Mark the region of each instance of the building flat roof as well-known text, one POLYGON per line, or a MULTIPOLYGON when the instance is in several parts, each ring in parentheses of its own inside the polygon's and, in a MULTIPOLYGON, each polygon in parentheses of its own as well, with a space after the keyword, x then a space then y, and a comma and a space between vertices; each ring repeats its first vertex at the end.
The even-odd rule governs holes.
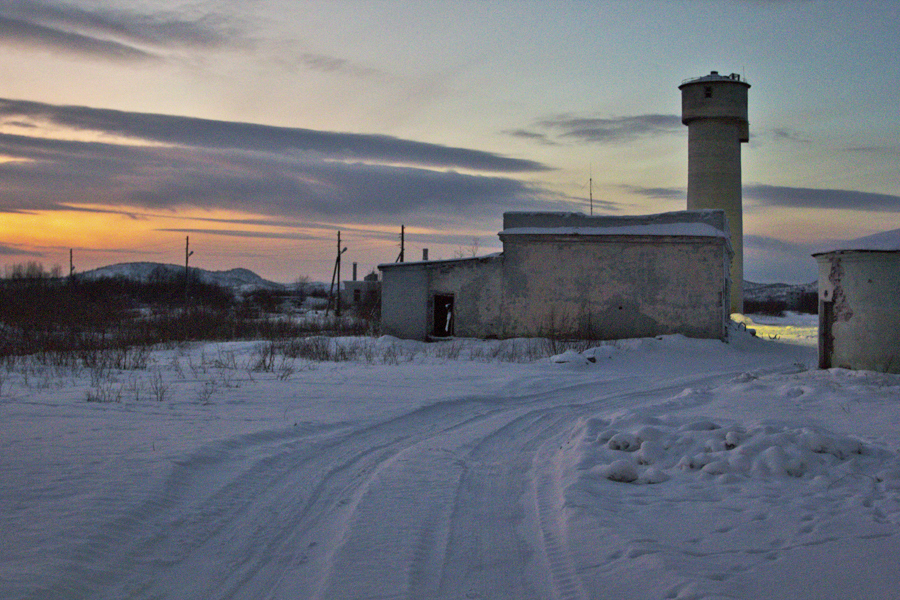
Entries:
POLYGON ((520 227, 505 229, 500 232, 500 236, 523 235, 558 235, 581 236, 656 236, 679 237, 709 237, 728 238, 727 233, 711 225, 702 223, 679 223, 677 224, 658 224, 588 227, 520 227))
POLYGON ((684 79, 679 87, 680 88, 690 84, 712 82, 730 82, 745 85, 749 88, 750 84, 736 72, 729 75, 724 75, 720 74, 716 71, 712 71, 710 74, 702 76, 684 79))
POLYGON ((851 252, 855 251, 864 252, 900 252, 900 229, 893 230, 882 232, 852 240, 837 242, 832 245, 817 251, 812 254, 814 256, 838 252, 851 252))

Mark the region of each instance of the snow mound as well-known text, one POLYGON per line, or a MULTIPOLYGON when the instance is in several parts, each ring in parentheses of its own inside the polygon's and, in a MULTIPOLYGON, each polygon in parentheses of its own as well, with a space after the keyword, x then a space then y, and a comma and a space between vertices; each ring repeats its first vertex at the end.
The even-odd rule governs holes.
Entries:
POLYGON ((727 483, 795 478, 832 486, 846 478, 870 478, 880 485, 893 489, 899 484, 900 462, 895 453, 875 447, 855 437, 837 434, 814 426, 769 422, 750 425, 737 422, 721 423, 708 419, 685 419, 644 417, 628 414, 611 420, 595 418, 586 421, 577 468, 588 478, 602 477, 615 482, 642 483, 660 483, 675 478, 716 478, 727 483))

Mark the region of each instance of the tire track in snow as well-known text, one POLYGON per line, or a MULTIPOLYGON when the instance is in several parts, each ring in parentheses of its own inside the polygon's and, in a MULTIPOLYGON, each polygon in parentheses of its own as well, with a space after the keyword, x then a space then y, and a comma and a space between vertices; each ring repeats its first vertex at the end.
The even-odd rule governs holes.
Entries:
POLYGON ((634 404, 641 396, 650 401, 669 391, 716 380, 729 372, 665 382, 648 379, 633 393, 622 395, 623 380, 581 382, 548 392, 508 397, 456 397, 382 421, 367 424, 247 436, 209 449, 177 465, 163 491, 108 526, 77 555, 67 577, 34 594, 32 598, 319 598, 330 600, 351 589, 373 591, 373 578, 344 579, 344 568, 377 540, 384 552, 359 573, 396 572, 398 576, 382 589, 385 597, 410 598, 546 598, 573 599, 583 597, 565 541, 565 528, 555 514, 559 492, 554 481, 534 477, 544 468, 547 458, 535 459, 543 445, 571 429, 581 416, 634 404), (392 538, 370 527, 392 512, 391 499, 413 498, 429 508, 398 515, 406 524, 392 538), (541 531, 531 531, 530 522, 537 523, 541 531))

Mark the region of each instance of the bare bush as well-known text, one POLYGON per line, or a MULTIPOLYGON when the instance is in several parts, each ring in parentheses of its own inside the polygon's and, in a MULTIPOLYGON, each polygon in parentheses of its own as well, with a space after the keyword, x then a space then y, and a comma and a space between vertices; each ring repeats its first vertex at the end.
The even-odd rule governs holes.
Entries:
POLYGON ((218 388, 218 383, 214 380, 207 380, 196 391, 198 402, 203 405, 207 405, 211 404, 211 397, 214 395, 218 388))
POLYGON ((121 402, 123 390, 122 385, 117 385, 111 381, 104 381, 93 387, 86 392, 86 402, 109 403, 117 403, 121 402))
POLYGON ((157 370, 152 373, 149 384, 151 395, 157 402, 162 402, 168 399, 170 386, 165 381, 161 372, 157 370))

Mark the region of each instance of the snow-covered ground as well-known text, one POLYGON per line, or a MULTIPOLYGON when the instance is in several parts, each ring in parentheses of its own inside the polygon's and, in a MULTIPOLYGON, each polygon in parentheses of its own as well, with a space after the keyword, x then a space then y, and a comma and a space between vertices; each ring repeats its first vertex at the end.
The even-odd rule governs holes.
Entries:
MULTIPOLYGON (((530 357, 529 342, 458 342, 426 345, 390 339, 336 341, 354 350, 355 360, 333 364, 275 359, 262 371, 252 370, 264 357, 253 343, 211 344, 153 352, 148 369, 105 373, 19 366, 0 370, 0 598, 326 599, 474 599, 897 598, 900 585, 900 376, 816 368, 815 340, 788 331, 812 325, 797 317, 764 326, 782 328, 756 338, 736 329, 730 344, 674 336, 617 342, 526 362, 499 361, 496 356, 530 357)), ((765 320, 751 317, 751 329, 765 320)))

